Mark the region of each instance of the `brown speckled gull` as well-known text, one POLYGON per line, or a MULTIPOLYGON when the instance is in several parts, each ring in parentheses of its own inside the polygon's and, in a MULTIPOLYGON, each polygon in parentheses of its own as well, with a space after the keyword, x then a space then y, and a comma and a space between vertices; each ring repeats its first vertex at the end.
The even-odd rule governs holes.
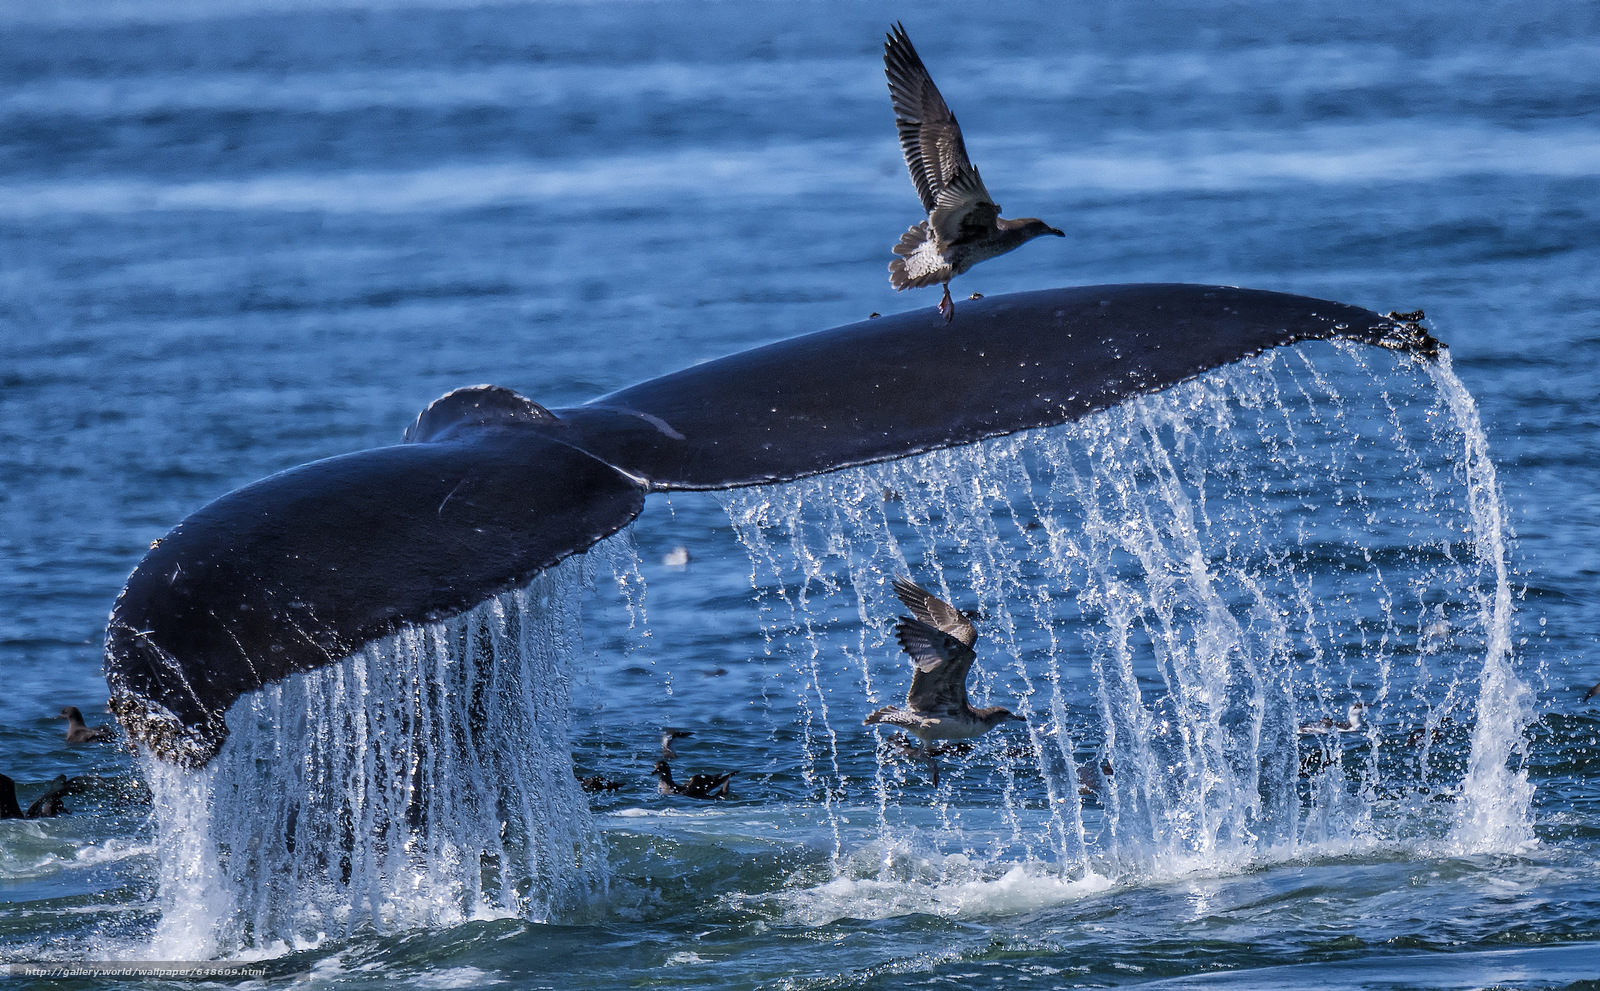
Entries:
POLYGON ((978 263, 1010 251, 1032 239, 1044 235, 1065 236, 1063 232, 1036 218, 1007 219, 999 217, 999 210, 967 156, 960 128, 901 25, 897 23, 886 38, 884 62, 901 145, 910 176, 929 218, 911 227, 892 250, 899 256, 889 266, 891 282, 897 290, 942 284, 944 291, 938 308, 948 323, 954 311, 948 285, 950 280, 978 263))

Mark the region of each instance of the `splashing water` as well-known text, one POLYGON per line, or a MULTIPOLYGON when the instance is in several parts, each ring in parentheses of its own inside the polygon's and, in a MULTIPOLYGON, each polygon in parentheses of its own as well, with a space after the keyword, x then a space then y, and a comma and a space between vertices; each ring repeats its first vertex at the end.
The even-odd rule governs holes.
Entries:
MULTIPOLYGON (((1111 883, 1386 848, 1447 854, 1513 850, 1530 841, 1531 785, 1518 767, 1532 704, 1514 666, 1504 513, 1474 405, 1447 362, 1422 363, 1353 346, 1309 345, 1269 354, 1072 424, 784 485, 719 494, 750 559, 766 652, 789 661, 804 780, 832 842, 829 876, 729 900, 770 902, 799 924, 919 911, 961 916, 1038 907, 1101 890, 1111 883), (861 716, 904 692, 911 670, 891 637, 894 573, 909 573, 947 600, 980 610, 979 660, 970 687, 977 704, 1002 704, 1027 717, 942 760, 942 787, 861 716)), ((625 533, 452 621, 400 632, 339 663, 273 685, 235 704, 223 753, 201 772, 145 761, 156 802, 163 912, 152 955, 177 959, 314 944, 331 937, 495 917, 568 918, 609 888, 602 838, 572 775, 570 685, 580 647, 581 596, 609 566, 636 621, 643 617, 639 562, 625 533)))
POLYGON ((1525 769, 1510 766, 1524 756, 1523 730, 1534 718, 1532 692, 1512 668, 1511 615, 1512 609, 1505 550, 1505 513, 1486 439, 1471 395, 1454 373, 1448 354, 1443 354, 1429 370, 1462 435, 1461 470, 1467 486, 1477 558, 1494 571, 1492 590, 1475 585, 1474 598, 1486 642, 1467 776, 1461 790, 1463 800, 1452 838, 1462 854, 1518 849, 1536 842, 1527 814, 1534 793, 1525 769))
POLYGON ((580 646, 580 597, 599 567, 634 553, 626 540, 613 539, 542 574, 526 589, 505 593, 453 621, 400 631, 338 664, 298 675, 241 699, 228 713, 230 741, 207 769, 189 772, 150 758, 144 762, 156 801, 163 915, 152 950, 168 959, 200 959, 221 950, 310 945, 364 928, 382 931, 512 915, 541 920, 573 909, 605 891, 608 873, 596 829, 571 769, 569 680, 580 646))
POLYGON ((848 848, 835 821, 834 879, 816 898, 837 901, 840 882, 860 884, 870 902, 913 861, 933 892, 949 856, 997 884, 1025 864, 1040 879, 1155 877, 1393 846, 1449 852, 1509 851, 1530 840, 1531 788, 1516 763, 1532 713, 1528 689, 1513 670, 1504 516, 1476 407, 1449 367, 1349 346, 1306 346, 1269 354, 1071 425, 775 487, 734 491, 720 496, 748 552, 767 642, 795 666, 807 772, 831 807, 867 786, 877 804, 877 836, 848 848), (899 612, 887 579, 905 571, 957 605, 981 609, 979 659, 970 684, 976 704, 1002 704, 1029 717, 1030 733, 997 730, 945 765, 939 791, 889 741, 860 727, 861 715, 904 691, 911 670, 889 633, 899 612))

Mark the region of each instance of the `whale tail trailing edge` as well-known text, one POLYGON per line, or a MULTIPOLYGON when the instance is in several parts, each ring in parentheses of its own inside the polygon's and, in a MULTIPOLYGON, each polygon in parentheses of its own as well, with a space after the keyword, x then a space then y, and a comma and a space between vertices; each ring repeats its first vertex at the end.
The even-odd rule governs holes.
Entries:
POLYGON ((188 517, 152 547, 117 599, 108 629, 105 668, 114 710, 130 735, 166 760, 192 767, 207 763, 226 739, 225 711, 237 698, 276 680, 331 663, 402 626, 434 622, 463 612, 622 529, 638 515, 648 491, 721 489, 781 482, 1075 420, 1275 347, 1316 339, 1342 339, 1430 356, 1441 347, 1418 323, 1343 304, 1252 289, 1160 284, 1081 287, 991 297, 965 304, 954 324, 925 309, 797 337, 671 373, 573 408, 547 410, 507 389, 483 385, 451 393, 425 410, 402 443, 305 464, 231 492, 188 517))
POLYGON ((129 579, 112 612, 107 637, 106 672, 113 710, 132 736, 173 762, 195 767, 209 761, 227 734, 223 714, 235 699, 270 682, 333 662, 403 625, 443 620, 513 587, 626 526, 642 508, 645 491, 638 483, 580 452, 510 422, 467 423, 439 441, 373 449, 302 465, 234 491, 196 512, 156 543, 129 579))

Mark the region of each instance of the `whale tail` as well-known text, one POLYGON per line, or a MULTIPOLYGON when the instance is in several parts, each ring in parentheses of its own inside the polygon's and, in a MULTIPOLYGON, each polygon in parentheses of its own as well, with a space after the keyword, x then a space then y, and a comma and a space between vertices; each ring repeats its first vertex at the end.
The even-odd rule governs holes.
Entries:
MULTIPOLYGON (((171 762, 196 768, 210 761, 228 735, 225 713, 241 695, 335 662, 404 627, 436 623, 469 611, 629 525, 651 492, 769 485, 1077 420, 1265 350, 1307 340, 1343 339, 1429 356, 1441 347, 1417 322, 1325 300, 1220 286, 1126 285, 1074 287, 995 296, 964 304, 962 325, 940 324, 921 309, 781 341, 667 374, 575 407, 546 409, 507 389, 485 386, 459 390, 429 406, 402 443, 311 462, 245 486, 196 511, 152 546, 115 603, 106 636, 105 669, 112 709, 130 738, 171 762)), ((907 288, 941 280, 923 266, 938 254, 929 225, 920 222, 903 237, 895 264, 907 288)), ((917 714, 887 706, 865 720, 917 727, 917 714)))

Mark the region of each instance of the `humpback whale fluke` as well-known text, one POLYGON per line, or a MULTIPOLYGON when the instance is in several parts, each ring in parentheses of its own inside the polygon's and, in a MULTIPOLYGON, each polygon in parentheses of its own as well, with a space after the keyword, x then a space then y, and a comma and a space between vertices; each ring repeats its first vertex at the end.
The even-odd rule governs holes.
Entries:
POLYGON ((891 284, 898 290, 942 284, 944 291, 937 310, 948 323, 953 317, 954 307, 948 286, 951 279, 983 261, 1008 252, 1039 236, 1065 236, 1063 232, 1036 218, 999 218, 1000 206, 994 202, 966 151, 961 130, 901 24, 895 23, 884 46, 885 69, 904 160, 928 219, 910 227, 892 250, 897 257, 889 266, 891 284))
POLYGON ((547 410, 507 389, 485 385, 456 391, 428 407, 401 443, 304 464, 230 492, 183 520, 147 552, 116 601, 107 632, 105 668, 113 710, 131 737, 167 760, 195 767, 209 762, 228 735, 223 714, 236 699, 271 682, 336 661, 404 625, 435 622, 463 612, 622 529, 642 510, 647 493, 770 484, 1072 421, 1268 349, 1311 339, 1343 339, 1426 355, 1440 347, 1421 327, 1325 300, 1237 288, 1161 284, 1078 287, 996 296, 964 304, 959 332, 926 309, 882 317, 770 344, 665 375, 575 407, 547 410))

